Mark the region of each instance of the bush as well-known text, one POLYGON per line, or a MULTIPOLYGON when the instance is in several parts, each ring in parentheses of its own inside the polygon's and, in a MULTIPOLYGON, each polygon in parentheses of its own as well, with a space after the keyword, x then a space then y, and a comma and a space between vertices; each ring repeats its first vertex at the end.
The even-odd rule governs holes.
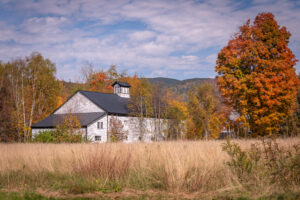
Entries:
POLYGON ((64 123, 65 124, 58 125, 56 128, 55 134, 54 137, 54 142, 59 143, 69 142, 70 143, 78 143, 82 141, 82 132, 80 129, 80 127, 72 127, 68 126, 64 123))
POLYGON ((54 142, 54 136, 56 131, 46 131, 42 132, 38 133, 40 134, 35 135, 33 140, 34 142, 49 143, 54 142))
POLYGON ((82 142, 82 134, 79 129, 78 133, 74 132, 70 132, 68 128, 64 126, 60 125, 61 126, 57 126, 56 130, 39 132, 39 134, 35 135, 33 139, 33 142, 48 143, 77 143, 82 142))
POLYGON ((39 134, 35 136, 33 140, 34 142, 38 142, 49 143, 49 142, 62 143, 68 142, 69 143, 77 143, 82 141, 82 136, 83 132, 82 132, 80 123, 78 119, 75 115, 69 114, 68 115, 64 117, 62 123, 57 125, 55 130, 51 131, 47 131, 41 132, 39 134))
POLYGON ((300 144, 289 147, 279 147, 278 143, 273 139, 268 140, 262 140, 261 143, 252 144, 250 149, 246 150, 242 150, 238 144, 230 142, 229 139, 223 146, 223 150, 227 152, 231 159, 227 163, 243 185, 247 187, 247 189, 254 190, 254 189, 262 191, 265 189, 264 186, 272 187, 276 190, 288 191, 300 185, 300 144))

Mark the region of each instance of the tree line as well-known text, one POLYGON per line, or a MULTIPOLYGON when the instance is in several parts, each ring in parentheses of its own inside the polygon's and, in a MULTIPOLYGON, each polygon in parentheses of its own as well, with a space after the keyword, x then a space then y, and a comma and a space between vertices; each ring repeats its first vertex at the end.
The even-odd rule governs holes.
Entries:
MULTIPOLYGON (((189 94, 191 101, 187 102, 183 101, 181 97, 174 95, 170 89, 159 84, 151 85, 148 79, 140 77, 136 75, 130 76, 124 72, 118 73, 116 66, 112 66, 107 70, 96 70, 91 66, 83 68, 82 72, 83 76, 83 83, 75 85, 71 93, 77 92, 77 89, 109 93, 113 93, 112 83, 117 80, 127 82, 131 85, 130 92, 131 97, 127 106, 130 111, 131 116, 138 117, 139 121, 140 132, 143 134, 145 126, 143 120, 146 118, 154 118, 158 135, 155 136, 154 140, 158 140, 159 136, 165 139, 200 139, 204 137, 217 137, 217 133, 221 130, 222 121, 217 117, 222 115, 219 109, 220 105, 216 97, 217 94, 213 85, 209 84, 202 85, 190 92, 189 94), (169 119, 167 132, 162 130, 162 126, 166 126, 160 119, 169 119), (203 124, 208 123, 208 128, 203 124), (182 123, 187 119, 187 123, 182 123), (203 102, 203 105, 198 102, 203 102)), ((16 141, 23 142, 30 141, 31 137, 31 125, 37 122, 50 114, 66 100, 71 94, 66 95, 66 89, 62 81, 60 81, 55 77, 56 69, 55 64, 38 53, 34 53, 27 57, 16 59, 10 62, 0 64, 0 75, 1 79, 0 92, 0 115, 1 141, 16 141)), ((61 141, 61 138, 66 138, 62 131, 58 131, 54 141, 61 141)), ((59 130, 63 130, 67 126, 60 126, 59 130)), ((76 127, 79 128, 78 121, 75 120, 76 127)))

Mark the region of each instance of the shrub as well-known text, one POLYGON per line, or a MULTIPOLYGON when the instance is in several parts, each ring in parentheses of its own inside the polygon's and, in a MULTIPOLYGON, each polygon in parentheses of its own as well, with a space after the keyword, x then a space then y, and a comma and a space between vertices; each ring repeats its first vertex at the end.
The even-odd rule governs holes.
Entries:
POLYGON ((238 144, 234 143, 229 140, 223 144, 223 150, 227 152, 231 159, 227 163, 232 170, 236 175, 241 183, 249 189, 254 190, 264 190, 263 186, 273 187, 284 191, 291 190, 296 186, 300 186, 300 145, 298 144, 291 147, 279 147, 278 143, 273 139, 266 140, 263 140, 259 143, 252 144, 250 149, 246 150, 242 150, 238 144))
POLYGON ((82 132, 79 128, 75 129, 72 126, 71 128, 64 124, 64 123, 57 126, 56 129, 54 137, 54 142, 59 143, 78 143, 82 141, 82 132))
POLYGON ((43 131, 45 132, 40 132, 40 133, 34 136, 33 141, 36 142, 47 143, 54 142, 54 136, 56 131, 43 131))
MULTIPOLYGON (((77 143, 82 142, 82 137, 81 133, 76 134, 72 133, 70 133, 68 129, 64 126, 60 125, 62 126, 57 126, 56 130, 51 131, 47 131, 39 132, 39 134, 35 135, 32 141, 34 142, 47 143, 77 143)), ((84 139, 84 141, 89 141, 86 139, 84 139)))
POLYGON ((71 113, 64 117, 63 122, 56 127, 55 142, 62 143, 60 142, 64 142, 77 143, 82 141, 82 136, 83 132, 80 130, 81 126, 81 125, 77 117, 71 113))
MULTIPOLYGON (((37 135, 36 134, 33 140, 35 142, 49 143, 51 142, 58 143, 78 143, 82 141, 82 136, 83 132, 82 132, 80 123, 76 116, 71 114, 66 116, 61 124, 57 125, 55 130, 51 131, 47 131, 41 132, 37 135)), ((87 139, 84 140, 87 141, 87 139)))

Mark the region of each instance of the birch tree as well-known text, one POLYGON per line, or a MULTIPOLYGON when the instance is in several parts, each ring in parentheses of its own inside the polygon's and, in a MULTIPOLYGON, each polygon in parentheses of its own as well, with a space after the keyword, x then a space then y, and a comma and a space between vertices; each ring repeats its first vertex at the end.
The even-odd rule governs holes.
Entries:
POLYGON ((27 141, 31 136, 31 130, 30 128, 32 124, 48 115, 57 107, 58 101, 58 97, 60 94, 60 85, 55 76, 56 69, 54 64, 48 59, 44 59, 40 53, 34 53, 24 59, 17 59, 5 64, 5 69, 6 73, 4 79, 7 80, 7 85, 10 89, 10 97, 9 101, 12 102, 13 110, 12 108, 11 126, 16 127, 19 141, 27 141))

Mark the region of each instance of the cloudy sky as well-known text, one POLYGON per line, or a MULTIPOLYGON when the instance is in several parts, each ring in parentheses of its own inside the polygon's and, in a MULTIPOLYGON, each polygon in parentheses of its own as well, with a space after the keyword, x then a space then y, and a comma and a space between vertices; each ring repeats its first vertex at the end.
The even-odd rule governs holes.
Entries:
MULTIPOLYGON (((110 1, 92 0, 0 0, 0 60, 9 61, 17 57, 27 56, 34 52, 39 52, 56 64, 58 78, 66 80, 77 80, 80 76, 81 68, 92 63, 96 69, 106 69, 114 63, 120 71, 125 70, 131 75, 135 72, 145 77, 156 77, 161 76, 180 79, 199 77, 215 77, 214 67, 217 54, 230 38, 248 18, 253 19, 259 12, 272 12, 280 25, 285 26, 292 34, 290 46, 297 58, 300 59, 300 1, 278 0, 246 0, 242 1, 212 0, 206 1, 172 0, 168 1, 158 0, 116 0, 110 1)), ((300 72, 300 63, 296 67, 300 72)))

